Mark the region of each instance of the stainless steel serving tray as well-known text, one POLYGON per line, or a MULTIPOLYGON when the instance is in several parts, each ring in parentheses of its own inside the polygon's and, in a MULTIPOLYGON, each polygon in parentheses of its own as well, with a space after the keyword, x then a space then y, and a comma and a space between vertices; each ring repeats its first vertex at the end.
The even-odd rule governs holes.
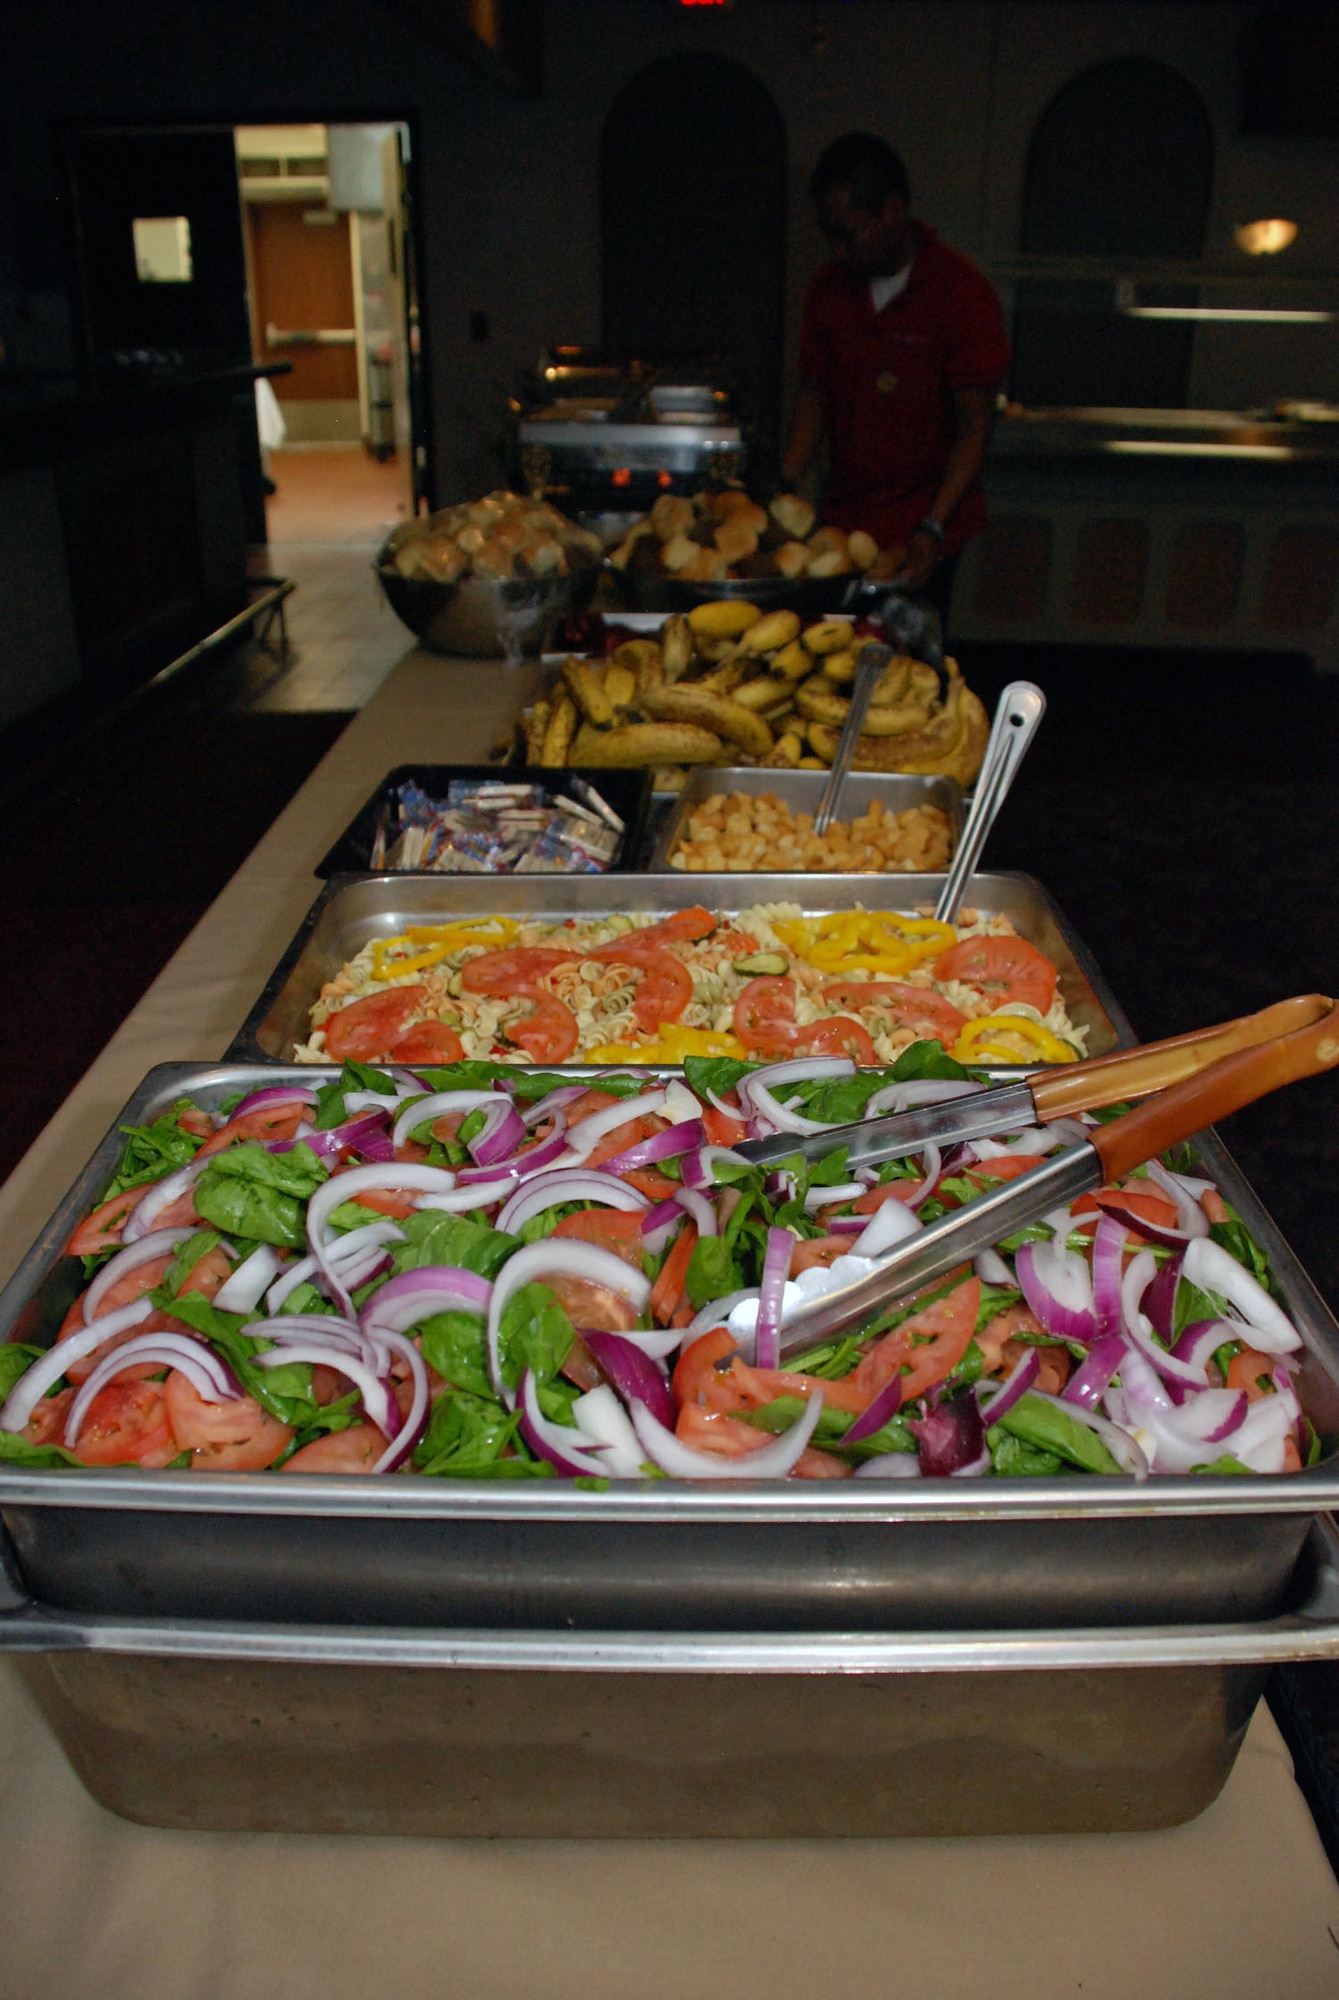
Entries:
MULTIPOLYGON (((553 922, 625 911, 658 915, 698 904, 731 915, 761 903, 794 902, 813 914, 833 910, 932 908, 942 887, 942 875, 688 874, 675 870, 659 875, 564 878, 506 877, 466 878, 427 874, 333 876, 312 907, 227 1051, 227 1061, 287 1060, 307 1034, 308 1015, 324 984, 369 941, 397 934, 405 925, 491 914, 553 922)), ((1023 874, 999 873, 974 876, 968 898, 969 906, 1010 917, 1017 930, 1051 958, 1059 969, 1059 988, 1072 1021, 1088 1030, 1087 1053, 1094 1056, 1134 1042, 1132 1031, 1091 956, 1039 882, 1023 874)))
MULTIPOLYGON (((1269 1620, 1285 1610, 1309 1522, 1339 1501, 1339 1328, 1220 1143, 1206 1135, 1204 1162, 1261 1243, 1307 1345, 1298 1390, 1326 1445, 1320 1465, 1289 1476, 1073 1479, 681 1485, 658 1481, 590 1493, 560 1480, 524 1483, 144 1471, 40 1471, 0 1465, 0 1512, 22 1593, 63 1614, 436 1628, 792 1632, 982 1632, 1269 1620)), ((113 1127, 0 1297, 0 1337, 49 1342, 82 1282, 81 1268, 61 1248, 107 1182, 122 1143, 113 1127)), ((167 1064, 152 1071, 117 1123, 145 1123, 183 1094, 211 1106, 239 1091, 293 1077, 319 1081, 333 1070, 167 1064)))
POLYGON ((1043 1632, 818 1634, 414 1630, 59 1614, 16 1593, 0 1610, 0 1636, 82 1780, 102 1805, 140 1823, 196 1830, 463 1836, 799 1838, 1117 1832, 1176 1825, 1205 1809, 1227 1778, 1271 1664, 1339 1653, 1339 1572, 1332 1524, 1312 1527, 1288 1611, 1254 1623, 1043 1632), (691 1744, 691 1754, 666 1757, 665 1743, 691 1744), (778 1756, 778 1740, 804 1748, 778 1756))
MULTIPOLYGON (((740 793, 756 799, 771 793, 793 812, 815 814, 831 774, 823 771, 701 766, 693 768, 658 834, 649 863, 650 872, 671 871, 671 857, 693 811, 710 797, 740 793)), ((906 774, 850 773, 844 782, 839 807, 840 819, 848 822, 863 815, 876 800, 891 814, 922 806, 938 807, 949 819, 952 853, 960 836, 963 820, 963 793, 956 780, 947 777, 906 774)), ((885 878, 893 883, 909 878, 889 870, 885 878)), ((754 869, 745 872, 771 874, 767 869, 754 869)))

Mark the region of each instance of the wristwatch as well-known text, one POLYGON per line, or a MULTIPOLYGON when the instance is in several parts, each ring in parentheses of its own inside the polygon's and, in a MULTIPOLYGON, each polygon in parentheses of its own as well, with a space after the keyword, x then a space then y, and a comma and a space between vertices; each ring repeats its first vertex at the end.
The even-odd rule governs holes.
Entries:
POLYGON ((925 532, 937 543, 942 545, 946 535, 944 524, 932 516, 926 516, 918 522, 916 532, 925 532))

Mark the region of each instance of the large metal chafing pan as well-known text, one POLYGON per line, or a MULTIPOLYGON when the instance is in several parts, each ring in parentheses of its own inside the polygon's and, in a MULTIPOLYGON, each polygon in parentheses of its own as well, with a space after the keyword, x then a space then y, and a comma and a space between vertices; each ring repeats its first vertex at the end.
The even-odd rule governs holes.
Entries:
MULTIPOLYGON (((117 1470, 40 1471, 0 1465, 0 1513, 25 1590, 55 1609, 76 1614, 441 1627, 782 1631, 947 1632, 1269 1619, 1282 1611, 1309 1520, 1339 1503, 1339 1328, 1216 1138, 1205 1136, 1205 1164, 1261 1243, 1307 1345, 1297 1388, 1326 1445, 1322 1463, 1300 1474, 1260 1478, 1048 1479, 701 1486, 655 1481, 588 1493, 567 1482, 484 1482, 117 1470)), ((0 1297, 0 1336, 49 1342, 83 1281, 77 1262, 61 1254, 72 1228, 98 1199, 121 1147, 112 1130, 0 1297)), ((144 1123, 184 1094, 206 1105, 283 1077, 318 1080, 334 1071, 165 1064, 151 1073, 118 1122, 144 1123)))
MULTIPOLYGON (((689 817, 708 798, 739 793, 755 799, 771 793, 793 812, 815 814, 831 774, 824 771, 699 766, 691 770, 674 806, 660 828, 648 866, 652 872, 670 870, 673 851, 687 830, 689 817)), ((840 802, 840 816, 848 822, 864 814, 875 800, 891 815, 919 806, 937 806, 949 819, 951 853, 956 847, 963 823, 963 794, 955 779, 911 774, 850 773, 843 784, 840 802)), ((892 882, 908 878, 889 873, 892 882)))
MULTIPOLYGON (((736 914, 760 903, 793 902, 808 911, 932 908, 944 883, 940 874, 894 876, 687 874, 672 870, 664 875, 564 878, 507 877, 465 878, 428 874, 333 876, 312 907, 226 1053, 228 1060, 287 1059, 307 1035, 310 1010, 327 980, 372 939, 393 936, 408 924, 493 914, 555 922, 625 911, 658 915, 699 904, 713 911, 736 914)), ((1133 1033, 1090 955, 1040 883, 1021 873, 976 874, 969 899, 971 907, 1008 916, 1019 932, 1049 956, 1059 969, 1059 989, 1073 1023, 1088 1030, 1086 1053, 1094 1056, 1133 1042, 1133 1033)))
POLYGON ((1332 1524, 1320 1522, 1308 1537, 1288 1610, 1260 1622, 1052 1632, 817 1634, 418 1630, 179 1621, 55 1612, 15 1591, 0 1612, 0 1635, 83 1782, 103 1805, 136 1821, 185 1829, 457 1836, 797 1838, 1140 1830, 1177 1824, 1204 1810, 1225 1783, 1271 1664, 1339 1654, 1339 1554, 1332 1524))

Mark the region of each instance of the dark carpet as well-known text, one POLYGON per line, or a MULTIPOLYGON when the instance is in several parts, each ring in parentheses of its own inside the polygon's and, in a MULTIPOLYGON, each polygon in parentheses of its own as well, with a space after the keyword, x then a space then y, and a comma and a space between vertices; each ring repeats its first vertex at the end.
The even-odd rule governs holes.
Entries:
POLYGON ((12 970, 7 985, 8 1045, 24 1059, 12 1065, 0 1115, 0 1180, 9 1173, 121 1022, 350 719, 347 713, 232 713, 222 707, 211 669, 202 669, 189 685, 171 684, 77 735, 72 716, 41 731, 31 725, 0 740, 0 917, 12 970))

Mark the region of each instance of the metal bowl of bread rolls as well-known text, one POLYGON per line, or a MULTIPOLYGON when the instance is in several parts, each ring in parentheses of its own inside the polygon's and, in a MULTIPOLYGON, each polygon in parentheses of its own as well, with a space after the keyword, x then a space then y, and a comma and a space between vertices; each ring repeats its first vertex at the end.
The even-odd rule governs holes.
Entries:
POLYGON ((883 551, 869 534, 819 524, 814 506, 797 494, 778 494, 765 506, 739 487, 727 486, 691 496, 663 495, 643 518, 633 524, 608 559, 618 593, 629 609, 683 611, 698 603, 738 596, 766 609, 787 608, 814 617, 840 609, 853 589, 870 576, 895 574, 902 551, 883 551))
POLYGON ((380 551, 373 566, 389 603, 408 628, 430 649, 458 656, 488 658, 535 656, 542 652, 548 631, 559 616, 588 607, 600 575, 603 548, 598 538, 543 502, 500 491, 400 525, 380 551))

